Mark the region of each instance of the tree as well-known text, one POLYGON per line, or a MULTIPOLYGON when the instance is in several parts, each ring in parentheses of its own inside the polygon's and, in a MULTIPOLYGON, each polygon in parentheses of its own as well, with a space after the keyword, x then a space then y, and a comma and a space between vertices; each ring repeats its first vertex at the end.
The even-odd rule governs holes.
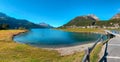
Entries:
POLYGON ((2 24, 2 29, 8 29, 9 27, 9 25, 7 24, 2 24))
POLYGON ((94 26, 96 22, 94 22, 96 21, 92 22, 92 26, 94 26))
POLYGON ((2 24, 0 24, 0 29, 2 29, 2 24))
POLYGON ((9 27, 9 25, 7 24, 0 24, 0 29, 8 29, 9 27))

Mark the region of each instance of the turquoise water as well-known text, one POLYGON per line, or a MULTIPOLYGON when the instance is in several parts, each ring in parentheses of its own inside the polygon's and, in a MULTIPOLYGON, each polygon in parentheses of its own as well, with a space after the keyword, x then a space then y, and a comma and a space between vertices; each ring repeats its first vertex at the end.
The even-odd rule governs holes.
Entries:
POLYGON ((31 29, 30 31, 16 36, 14 37, 14 41, 20 43, 28 44, 33 46, 42 47, 56 47, 67 46, 71 46, 81 44, 95 42, 101 35, 100 34, 90 33, 82 33, 70 32, 66 32, 58 30, 46 29, 31 29))

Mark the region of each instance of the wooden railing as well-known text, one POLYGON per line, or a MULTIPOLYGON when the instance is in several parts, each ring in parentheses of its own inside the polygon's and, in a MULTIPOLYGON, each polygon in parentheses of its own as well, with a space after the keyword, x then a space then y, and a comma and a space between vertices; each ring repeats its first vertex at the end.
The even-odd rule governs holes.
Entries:
POLYGON ((103 35, 101 35, 101 37, 94 43, 92 47, 89 47, 86 51, 85 49, 85 54, 83 58, 82 62, 90 62, 90 54, 91 52, 95 47, 98 43, 99 42, 103 41, 103 35))

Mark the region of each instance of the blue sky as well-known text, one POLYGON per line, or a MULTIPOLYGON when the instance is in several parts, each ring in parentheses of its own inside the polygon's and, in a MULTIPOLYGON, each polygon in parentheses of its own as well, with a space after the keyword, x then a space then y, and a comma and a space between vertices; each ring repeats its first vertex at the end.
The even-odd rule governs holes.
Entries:
POLYGON ((77 16, 85 15, 90 14, 94 14, 100 18, 102 20, 107 20, 109 19, 114 15, 119 12, 120 12, 120 0, 0 0, 0 12, 6 13, 7 15, 17 18, 22 19, 26 19, 32 22, 37 23, 44 22, 57 27, 62 25, 68 22, 72 19, 76 17, 77 16))

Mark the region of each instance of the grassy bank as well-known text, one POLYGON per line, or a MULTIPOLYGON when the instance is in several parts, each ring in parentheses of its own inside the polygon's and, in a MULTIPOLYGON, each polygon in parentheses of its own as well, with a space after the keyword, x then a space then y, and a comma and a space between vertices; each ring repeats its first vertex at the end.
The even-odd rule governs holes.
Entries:
POLYGON ((60 30, 72 32, 93 32, 102 33, 103 34, 105 29, 93 28, 68 28, 64 29, 58 29, 56 30, 60 30))
POLYGON ((108 30, 113 30, 120 31, 120 27, 119 29, 110 29, 108 30))
POLYGON ((28 30, 0 30, 0 40, 3 41, 12 41, 12 38, 13 36, 23 32, 26 32, 28 30))
POLYGON ((109 41, 109 39, 96 45, 95 47, 90 54, 90 62, 98 62, 99 58, 100 60, 99 53, 101 52, 103 45, 109 41))
POLYGON ((101 43, 97 45, 96 46, 93 50, 90 55, 90 62, 98 62, 99 58, 99 54, 102 48, 103 44, 101 43))
POLYGON ((51 50, 47 50, 35 47, 32 47, 28 45, 23 44, 19 44, 12 41, 12 37, 17 34, 22 32, 26 32, 23 30, 0 30, 0 62, 81 62, 82 59, 84 55, 84 52, 79 52, 75 54, 66 56, 60 56, 60 54, 56 51, 51 50))

